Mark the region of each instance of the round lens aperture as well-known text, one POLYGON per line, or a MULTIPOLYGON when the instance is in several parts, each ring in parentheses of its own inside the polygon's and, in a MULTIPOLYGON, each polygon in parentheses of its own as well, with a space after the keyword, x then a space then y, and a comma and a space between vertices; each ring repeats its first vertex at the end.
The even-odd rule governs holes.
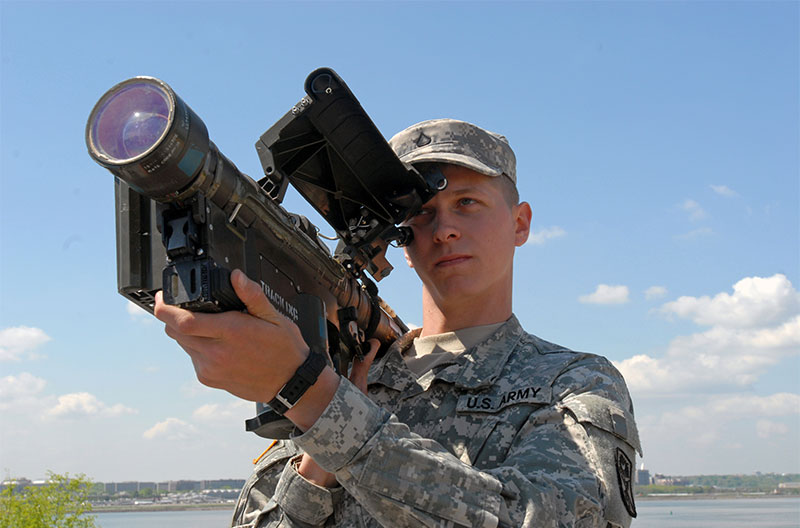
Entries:
POLYGON ((90 131, 91 142, 98 154, 117 162, 132 159, 146 152, 158 144, 170 123, 171 98, 164 88, 154 83, 139 80, 119 87, 116 91, 107 95, 105 100, 98 108, 91 122, 90 131))

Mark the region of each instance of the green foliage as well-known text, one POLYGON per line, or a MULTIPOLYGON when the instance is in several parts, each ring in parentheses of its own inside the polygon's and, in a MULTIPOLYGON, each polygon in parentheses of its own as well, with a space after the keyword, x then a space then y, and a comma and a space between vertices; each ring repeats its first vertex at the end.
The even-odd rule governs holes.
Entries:
POLYGON ((0 491, 0 528, 96 528, 94 516, 85 515, 92 510, 88 498, 92 483, 83 474, 70 478, 68 474, 62 475, 49 473, 48 483, 41 486, 18 487, 11 485, 0 491))
POLYGON ((139 489, 137 496, 143 498, 152 498, 155 494, 153 489, 151 488, 144 488, 140 490, 139 489))
POLYGON ((100 496, 105 495, 105 485, 100 482, 92 482, 90 490, 90 496, 100 496))
POLYGON ((663 494, 685 494, 744 493, 778 493, 782 495, 795 495, 800 494, 800 488, 779 488, 780 483, 800 482, 800 474, 777 474, 773 473, 749 475, 716 475, 680 476, 670 477, 680 484, 672 485, 636 485, 635 490, 636 495, 663 494))
POLYGON ((638 495, 661 494, 694 494, 709 493, 713 491, 709 488, 705 488, 700 486, 687 486, 665 485, 637 485, 635 491, 638 495))
POLYGON ((769 473, 765 474, 737 475, 709 475, 682 477, 688 484, 696 486, 703 486, 713 488, 720 490, 735 490, 741 492, 770 492, 777 488, 780 483, 789 482, 796 482, 800 481, 800 475, 796 474, 782 474, 769 473))

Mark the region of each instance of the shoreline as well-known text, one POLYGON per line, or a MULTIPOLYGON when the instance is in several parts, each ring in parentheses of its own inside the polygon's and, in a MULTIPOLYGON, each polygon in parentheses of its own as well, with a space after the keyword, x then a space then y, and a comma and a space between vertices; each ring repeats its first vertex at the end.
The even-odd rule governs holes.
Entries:
MULTIPOLYGON (((219 511, 228 510, 233 511, 235 504, 231 503, 204 503, 202 504, 159 504, 125 505, 93 506, 90 514, 101 513, 159 512, 172 511, 219 511)), ((739 500, 773 498, 786 499, 800 499, 800 495, 769 494, 725 493, 715 494, 693 494, 689 495, 673 494, 636 496, 635 501, 651 502, 680 500, 681 501, 704 500, 722 500, 735 499, 739 500)))
POLYGON ((123 505, 93 506, 90 514, 101 513, 113 513, 136 512, 152 511, 153 512, 176 511, 213 511, 230 510, 232 513, 236 503, 203 503, 201 504, 153 504, 131 505, 123 505))
POLYGON ((696 494, 680 493, 671 494, 667 493, 662 494, 640 495, 635 496, 635 501, 656 501, 679 500, 716 500, 739 499, 743 500, 752 499, 778 498, 782 499, 787 498, 792 498, 799 499, 800 495, 790 494, 781 494, 761 493, 757 492, 753 493, 730 492, 728 493, 700 493, 696 494))

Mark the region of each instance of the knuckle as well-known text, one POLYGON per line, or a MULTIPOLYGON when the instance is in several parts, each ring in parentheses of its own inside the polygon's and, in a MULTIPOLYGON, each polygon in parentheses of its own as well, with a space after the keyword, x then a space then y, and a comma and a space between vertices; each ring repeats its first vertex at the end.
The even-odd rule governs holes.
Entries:
POLYGON ((199 371, 196 374, 197 380, 202 384, 210 387, 212 386, 210 378, 206 376, 206 375, 199 371))
POLYGON ((175 329, 180 333, 189 335, 192 334, 195 328, 195 319, 191 313, 187 311, 187 314, 183 314, 181 317, 177 318, 175 325, 175 329))
POLYGON ((198 365, 196 368, 196 376, 199 382, 205 386, 214 387, 214 378, 211 370, 204 365, 198 365))

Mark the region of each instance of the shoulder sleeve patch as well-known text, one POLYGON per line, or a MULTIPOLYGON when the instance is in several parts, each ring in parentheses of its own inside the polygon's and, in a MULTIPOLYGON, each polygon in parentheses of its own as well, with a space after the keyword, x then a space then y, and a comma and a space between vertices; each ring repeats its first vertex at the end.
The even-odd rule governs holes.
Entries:
POLYGON ((637 515, 633 492, 633 464, 621 448, 616 448, 616 464, 617 478, 620 489, 620 494, 623 503, 628 513, 635 518, 637 515))

